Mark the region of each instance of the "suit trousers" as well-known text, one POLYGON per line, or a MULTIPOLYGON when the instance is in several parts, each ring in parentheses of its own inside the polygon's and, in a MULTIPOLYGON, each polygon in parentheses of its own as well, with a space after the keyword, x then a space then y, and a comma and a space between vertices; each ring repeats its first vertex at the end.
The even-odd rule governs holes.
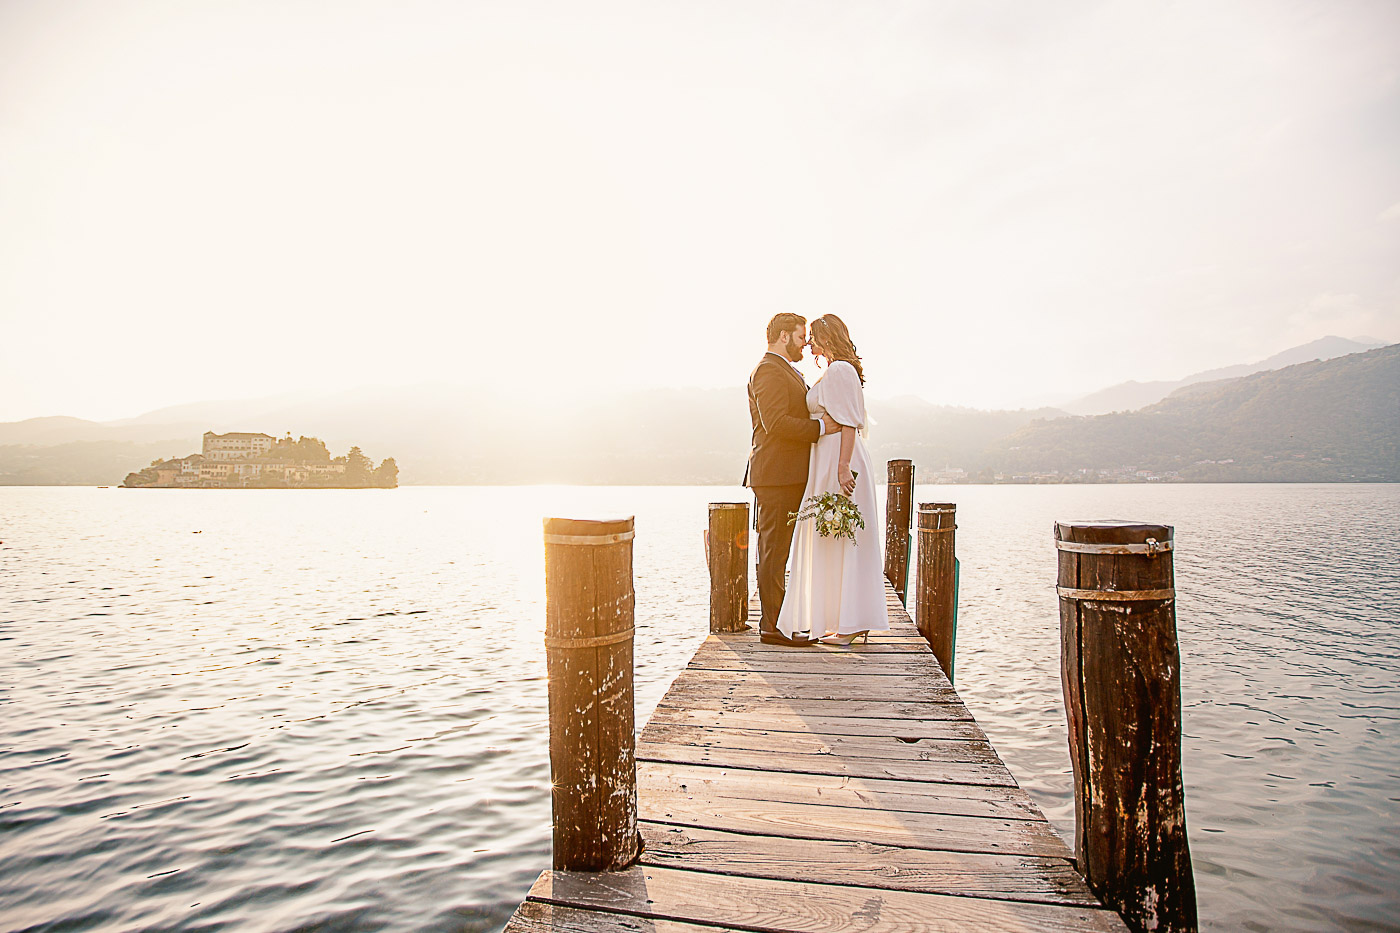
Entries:
POLYGON ((760 633, 777 631, 777 619, 785 595, 786 571, 795 526, 789 523, 790 513, 800 509, 806 482, 797 485, 753 486, 756 508, 755 523, 757 531, 757 582, 761 606, 760 633))

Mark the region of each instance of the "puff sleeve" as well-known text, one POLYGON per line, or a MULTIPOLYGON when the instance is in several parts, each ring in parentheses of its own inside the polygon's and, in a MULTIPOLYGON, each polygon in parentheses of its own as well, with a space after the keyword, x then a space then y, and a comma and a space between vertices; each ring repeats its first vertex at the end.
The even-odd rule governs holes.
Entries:
POLYGON ((851 364, 844 361, 833 362, 817 384, 817 401, 833 419, 841 425, 863 430, 866 422, 866 414, 860 378, 851 364))

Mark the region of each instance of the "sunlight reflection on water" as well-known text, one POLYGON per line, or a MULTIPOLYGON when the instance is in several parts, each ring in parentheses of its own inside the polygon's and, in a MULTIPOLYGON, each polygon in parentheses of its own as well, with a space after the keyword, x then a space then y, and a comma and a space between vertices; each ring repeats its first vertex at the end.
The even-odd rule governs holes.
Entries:
MULTIPOLYGON (((736 488, 407 488, 391 491, 1 489, 0 578, 8 606, 0 631, 0 927, 19 930, 56 922, 87 929, 498 929, 550 857, 540 518, 636 514, 638 724, 704 637, 708 597, 701 540, 706 502, 743 499, 736 488)), ((1188 819, 1206 929, 1340 929, 1393 923, 1397 869, 1398 598, 1391 546, 1400 525, 1397 487, 1123 487, 920 487, 916 499, 957 501, 962 579, 958 687, 1018 778, 1067 836, 1073 820, 1059 689, 1052 519, 1111 514, 1177 525, 1188 819)))

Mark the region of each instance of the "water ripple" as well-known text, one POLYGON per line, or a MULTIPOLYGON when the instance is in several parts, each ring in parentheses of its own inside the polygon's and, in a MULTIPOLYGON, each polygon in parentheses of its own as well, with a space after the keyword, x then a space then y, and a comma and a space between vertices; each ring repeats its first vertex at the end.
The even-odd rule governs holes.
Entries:
MULTIPOLYGON (((7 524, 0 575, 9 610, 0 621, 0 708, 11 713, 0 727, 0 930, 498 930, 549 858, 549 783, 540 516, 636 513, 637 713, 640 724, 704 636, 707 594, 700 541, 707 501, 744 497, 734 489, 401 489, 388 496, 349 491, 186 492, 0 488, 7 524)), ((1400 871, 1396 721, 1400 716, 1400 589, 1383 542, 1400 532, 1400 497, 1394 487, 1133 487, 920 487, 919 498, 958 501, 962 591, 958 641, 958 686, 1015 773, 1066 835, 1074 820, 1059 685, 1051 519, 1090 514, 1145 516, 1177 525, 1188 819, 1205 930, 1393 929, 1400 871), (1299 538, 1297 515, 1326 516, 1299 538)))

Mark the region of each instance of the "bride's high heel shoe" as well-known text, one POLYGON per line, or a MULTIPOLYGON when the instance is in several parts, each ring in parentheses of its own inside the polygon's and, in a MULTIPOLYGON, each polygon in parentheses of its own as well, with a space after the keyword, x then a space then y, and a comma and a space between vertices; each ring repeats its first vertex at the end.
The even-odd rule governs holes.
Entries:
POLYGON ((863 644, 867 641, 869 630, 865 630, 844 635, 836 634, 824 636, 820 640, 821 644, 836 646, 850 646, 858 637, 863 644))

